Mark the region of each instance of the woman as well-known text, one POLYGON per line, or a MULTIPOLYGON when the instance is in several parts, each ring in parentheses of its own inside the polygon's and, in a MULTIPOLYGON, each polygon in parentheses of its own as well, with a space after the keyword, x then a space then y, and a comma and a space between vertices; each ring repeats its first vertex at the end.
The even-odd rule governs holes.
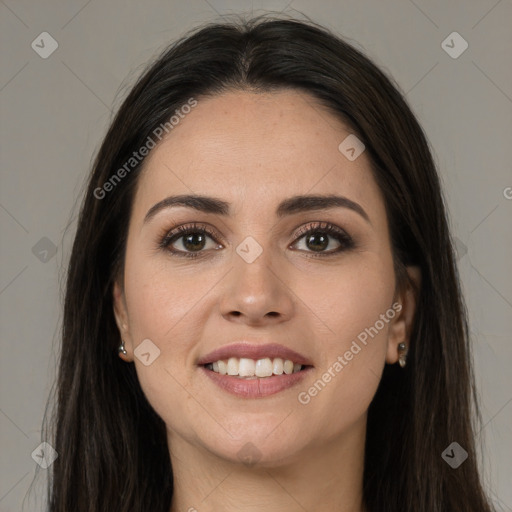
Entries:
POLYGON ((80 215, 68 273, 53 447, 58 451, 49 491, 50 511, 242 511, 255 510, 383 512, 491 511, 478 475, 471 410, 474 393, 468 343, 468 330, 438 176, 424 134, 397 88, 371 61, 344 41, 313 24, 287 20, 254 19, 247 22, 210 25, 173 44, 144 73, 121 106, 97 155, 80 215))

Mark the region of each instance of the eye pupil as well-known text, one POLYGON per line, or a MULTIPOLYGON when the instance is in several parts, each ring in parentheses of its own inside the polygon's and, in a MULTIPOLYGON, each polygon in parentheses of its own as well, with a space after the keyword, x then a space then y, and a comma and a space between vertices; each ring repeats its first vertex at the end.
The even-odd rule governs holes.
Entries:
POLYGON ((325 249, 328 245, 329 241, 327 236, 323 234, 312 234, 307 237, 307 244, 309 248, 311 248, 316 251, 325 249), (317 239, 322 240, 318 243, 315 243, 314 240, 319 240, 317 239))
POLYGON ((183 244, 187 250, 199 250, 203 248, 205 240, 204 239, 204 235, 200 233, 191 233, 183 236, 183 244))

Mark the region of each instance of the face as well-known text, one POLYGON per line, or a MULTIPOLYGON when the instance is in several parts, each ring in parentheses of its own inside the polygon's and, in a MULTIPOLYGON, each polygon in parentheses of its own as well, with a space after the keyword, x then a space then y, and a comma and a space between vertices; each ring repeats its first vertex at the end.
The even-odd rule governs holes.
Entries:
POLYGON ((269 466, 297 459, 343 439, 353 428, 365 426, 366 412, 378 386, 383 366, 397 361, 397 344, 407 336, 400 295, 395 295, 395 275, 383 197, 374 180, 366 152, 354 159, 351 151, 343 153, 338 147, 352 131, 304 92, 284 91, 262 94, 234 92, 198 100, 198 104, 147 157, 134 200, 127 241, 124 274, 114 288, 116 318, 128 355, 123 358, 134 362, 143 392, 168 427, 170 448, 186 445, 208 455, 234 461, 249 457, 269 466), (171 204, 170 197, 188 195, 215 198, 208 201, 171 204), (298 196, 318 196, 318 200, 298 200, 298 196), (326 204, 326 196, 339 198, 326 204))

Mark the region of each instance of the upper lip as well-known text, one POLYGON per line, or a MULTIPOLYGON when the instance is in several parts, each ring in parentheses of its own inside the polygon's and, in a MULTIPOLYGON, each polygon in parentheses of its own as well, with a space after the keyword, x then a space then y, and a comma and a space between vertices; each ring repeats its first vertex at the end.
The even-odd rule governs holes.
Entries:
POLYGON ((279 358, 291 360, 292 362, 303 365, 311 365, 309 359, 297 352, 289 348, 275 343, 259 344, 254 344, 242 341, 226 345, 212 351, 199 359, 197 365, 203 365, 215 362, 221 360, 226 360, 232 357, 243 358, 247 358, 256 360, 266 358, 279 358))

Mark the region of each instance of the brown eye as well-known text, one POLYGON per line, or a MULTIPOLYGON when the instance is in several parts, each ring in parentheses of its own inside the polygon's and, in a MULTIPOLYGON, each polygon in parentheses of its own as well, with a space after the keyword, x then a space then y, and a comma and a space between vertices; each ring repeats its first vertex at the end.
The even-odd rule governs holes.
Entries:
POLYGON ((352 238, 343 230, 334 225, 327 223, 324 224, 319 223, 308 226, 297 234, 299 239, 294 243, 296 244, 303 239, 306 249, 299 249, 307 252, 318 253, 313 256, 319 256, 336 254, 353 247, 354 245, 352 238), (338 245, 334 247, 330 247, 332 244, 331 239, 335 239, 338 245), (331 250, 325 250, 329 248, 331 250))
POLYGON ((193 258, 202 255, 205 249, 219 249, 221 246, 216 241, 215 235, 205 226, 181 226, 166 234, 166 235, 160 243, 160 247, 168 250, 172 253, 178 256, 191 257, 193 258), (213 247, 207 247, 208 238, 214 242, 213 247))

